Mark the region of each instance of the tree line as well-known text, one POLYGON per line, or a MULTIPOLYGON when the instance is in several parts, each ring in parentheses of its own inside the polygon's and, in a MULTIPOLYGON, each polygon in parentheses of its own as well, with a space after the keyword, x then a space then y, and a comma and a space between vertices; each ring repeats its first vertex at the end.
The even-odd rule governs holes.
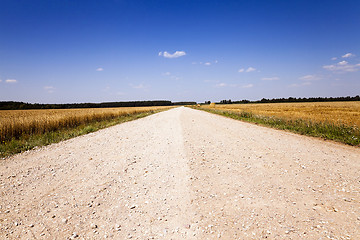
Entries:
MULTIPOLYGON (((248 100, 232 101, 231 99, 227 100, 222 100, 216 104, 237 104, 258 103, 281 103, 302 102, 326 102, 347 101, 360 101, 360 96, 358 95, 353 97, 349 96, 345 97, 322 97, 298 98, 294 97, 284 98, 277 98, 269 99, 263 98, 260 100, 252 101, 248 100)), ((210 104, 210 101, 206 101, 205 104, 210 104)))
MULTIPOLYGON (((155 100, 153 101, 138 101, 116 102, 90 103, 78 103, 56 104, 50 104, 30 103, 11 101, 0 101, 0 110, 11 110, 34 109, 62 109, 85 108, 103 108, 126 107, 136 107, 159 106, 189 105, 195 105, 198 103, 194 101, 173 102, 166 100, 155 100)), ((264 98, 255 101, 247 100, 232 101, 231 99, 227 100, 222 100, 216 104, 236 104, 259 103, 278 103, 301 102, 324 102, 347 101, 360 101, 360 96, 357 95, 353 97, 349 96, 343 97, 320 97, 298 98, 294 97, 284 98, 278 98, 268 99, 264 98)), ((202 104, 210 104, 212 101, 206 101, 202 104)))
POLYGON ((92 103, 80 103, 58 104, 50 104, 30 103, 11 101, 0 101, 0 110, 13 110, 34 109, 62 109, 85 108, 103 108, 126 107, 137 107, 158 106, 162 106, 185 105, 192 105, 197 103, 195 102, 173 102, 165 100, 156 100, 154 101, 138 101, 118 102, 114 102, 92 103))

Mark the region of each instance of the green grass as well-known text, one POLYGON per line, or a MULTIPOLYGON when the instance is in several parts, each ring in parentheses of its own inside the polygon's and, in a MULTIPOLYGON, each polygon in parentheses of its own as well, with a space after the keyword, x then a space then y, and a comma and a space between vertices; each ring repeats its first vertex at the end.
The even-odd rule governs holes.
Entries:
POLYGON ((223 110, 211 109, 197 108, 193 107, 194 109, 198 109, 238 120, 240 120, 278 129, 285 130, 304 135, 316 137, 319 137, 326 140, 332 140, 354 146, 360 146, 360 132, 359 128, 349 126, 345 125, 336 125, 332 123, 322 122, 316 122, 300 119, 294 120, 290 120, 279 118, 262 116, 253 114, 250 112, 240 112, 240 113, 229 111, 223 110))
POLYGON ((14 138, 9 141, 2 141, 0 144, 0 158, 4 158, 25 151, 30 150, 36 147, 49 145, 50 144, 55 143, 72 138, 93 132, 105 128, 129 121, 145 117, 163 110, 153 110, 148 112, 142 113, 130 114, 113 119, 105 120, 102 121, 89 123, 85 125, 81 125, 73 128, 68 128, 54 131, 50 131, 42 134, 28 135, 24 135, 17 139, 14 138))

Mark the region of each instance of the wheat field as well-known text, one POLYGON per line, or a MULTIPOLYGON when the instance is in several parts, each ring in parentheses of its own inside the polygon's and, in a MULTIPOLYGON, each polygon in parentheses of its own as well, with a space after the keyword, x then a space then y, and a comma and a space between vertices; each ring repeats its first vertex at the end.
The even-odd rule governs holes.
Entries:
POLYGON ((300 119, 315 122, 320 122, 338 125, 345 125, 358 128, 360 127, 360 102, 311 102, 307 103, 279 103, 257 104, 216 104, 215 106, 203 105, 202 108, 208 108, 238 112, 250 112, 256 115, 281 118, 287 120, 295 120, 300 119))
POLYGON ((66 128, 71 128, 92 122, 113 119, 124 116, 162 110, 170 108, 169 106, 161 107, 157 106, 155 107, 134 107, 112 108, 99 108, 77 109, 55 109, 33 110, 0 110, 0 141, 3 142, 19 138, 25 135, 42 134, 48 132, 66 128))

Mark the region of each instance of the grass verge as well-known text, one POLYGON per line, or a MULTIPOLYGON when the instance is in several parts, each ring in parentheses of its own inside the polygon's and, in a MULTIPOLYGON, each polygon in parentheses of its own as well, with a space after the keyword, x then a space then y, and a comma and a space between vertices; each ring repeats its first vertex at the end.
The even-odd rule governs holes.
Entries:
POLYGON ((160 110, 152 110, 147 112, 137 113, 131 113, 112 119, 104 120, 100 121, 96 121, 71 128, 65 128, 54 131, 51 131, 40 134, 24 135, 17 139, 14 138, 8 141, 2 141, 0 144, 0 158, 5 158, 18 153, 25 151, 30 150, 36 147, 44 146, 86 134, 105 128, 129 121, 136 120, 167 109, 160 110))
POLYGON ((197 107, 193 107, 194 109, 198 109, 212 113, 235 119, 253 123, 274 128, 276 129, 285 130, 304 135, 322 138, 326 140, 332 140, 354 146, 360 146, 360 132, 359 128, 355 127, 351 127, 346 125, 336 125, 332 123, 322 122, 316 122, 308 120, 299 119, 293 120, 289 120, 281 118, 263 116, 254 114, 250 112, 242 111, 244 112, 234 112, 225 110, 211 109, 206 109, 197 107))

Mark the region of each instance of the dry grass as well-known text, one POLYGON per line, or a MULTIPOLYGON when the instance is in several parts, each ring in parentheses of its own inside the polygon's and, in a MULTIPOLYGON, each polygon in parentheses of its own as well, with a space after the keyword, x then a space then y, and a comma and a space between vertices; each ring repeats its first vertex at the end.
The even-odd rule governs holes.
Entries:
MULTIPOLYGON (((280 118, 287 120, 296 120, 300 119, 320 123, 328 123, 338 125, 344 125, 360 128, 360 102, 320 102, 318 103, 280 103, 258 104, 238 104, 216 105, 215 108, 220 110, 224 110, 236 112, 249 112, 256 115, 280 118)), ((203 108, 212 108, 215 106, 204 105, 203 108)))
POLYGON ((119 117, 131 115, 166 109, 171 108, 167 106, 165 107, 142 107, 120 108, 105 108, 83 109, 59 109, 37 110, 0 110, 0 141, 3 142, 9 141, 13 139, 17 139, 26 135, 31 135, 42 134, 53 131, 72 128, 94 122, 115 119, 119 117))

